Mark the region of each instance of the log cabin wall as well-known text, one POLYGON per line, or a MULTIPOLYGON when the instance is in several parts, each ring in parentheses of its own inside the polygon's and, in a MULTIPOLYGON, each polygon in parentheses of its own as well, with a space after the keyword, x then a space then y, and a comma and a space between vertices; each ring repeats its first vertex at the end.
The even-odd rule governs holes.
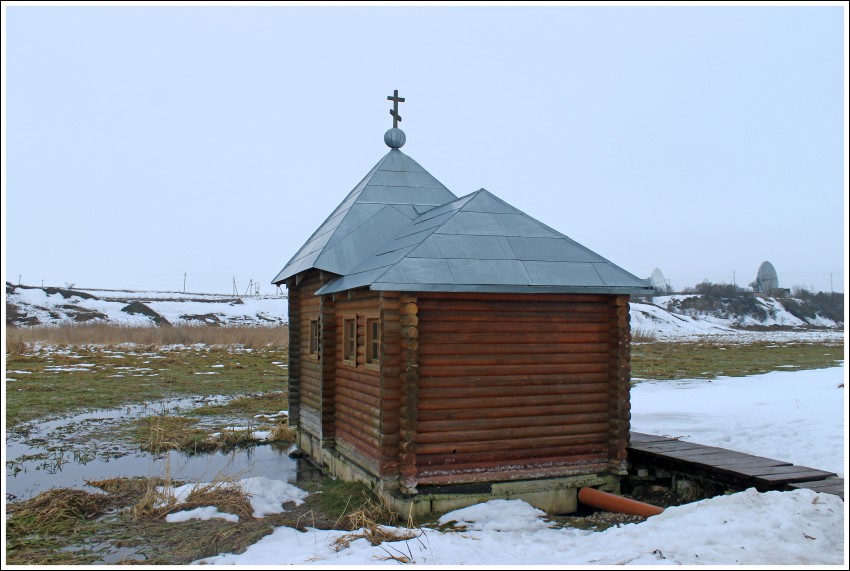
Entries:
MULTIPOLYGON (((415 479, 404 486, 564 476, 601 472, 611 468, 611 453, 621 450, 623 408, 621 399, 612 405, 612 394, 622 398, 623 358, 628 359, 627 346, 622 343, 621 306, 605 295, 553 294, 446 294, 420 293, 417 300, 418 334, 417 350, 418 390, 405 398, 416 404, 416 418, 409 435, 415 436, 415 479), (608 418, 614 408, 618 419, 608 418), (618 332, 612 333, 612 321, 618 332)), ((401 424, 404 441, 405 403, 403 398, 401 424)))
POLYGON ((323 285, 319 272, 309 271, 303 275, 302 279, 289 290, 290 304, 297 307, 297 323, 290 316, 290 326, 298 330, 298 344, 290 344, 290 360, 296 360, 290 364, 290 394, 297 393, 297 426, 302 430, 321 440, 322 436, 322 349, 321 326, 322 300, 315 295, 316 290, 323 285), (319 327, 317 339, 314 327, 319 327))
POLYGON ((382 397, 381 374, 381 363, 367 358, 367 321, 380 318, 381 300, 379 293, 362 290, 336 296, 335 309, 335 341, 338 349, 335 356, 334 400, 335 414, 333 420, 337 450, 376 476, 380 470, 381 448, 381 401, 382 397), (346 331, 347 322, 353 326, 354 336, 346 331))
POLYGON ((627 474, 627 451, 630 435, 630 390, 631 382, 630 371, 631 339, 628 294, 609 297, 609 346, 610 350, 609 361, 609 459, 610 463, 609 468, 612 472, 622 475, 627 474))

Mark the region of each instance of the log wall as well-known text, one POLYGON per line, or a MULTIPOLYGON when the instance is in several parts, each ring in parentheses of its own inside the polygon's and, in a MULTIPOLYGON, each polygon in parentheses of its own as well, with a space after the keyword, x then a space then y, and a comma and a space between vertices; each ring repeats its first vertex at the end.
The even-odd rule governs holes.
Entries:
POLYGON ((381 299, 378 293, 361 290, 336 296, 335 307, 335 344, 340 348, 335 355, 335 375, 331 372, 329 376, 335 384, 334 397, 335 414, 333 420, 337 449, 347 453, 363 466, 378 474, 381 456, 381 407, 382 391, 380 366, 366 366, 366 319, 380 317, 381 299), (344 334, 343 321, 351 318, 356 318, 356 361, 352 363, 345 361, 343 348, 344 334))
MULTIPOLYGON (((290 354, 298 359, 297 382, 289 381, 295 386, 298 393, 298 427, 319 439, 322 439, 322 371, 321 350, 318 357, 310 354, 310 320, 320 319, 322 312, 322 301, 314 292, 323 284, 319 272, 313 271, 306 273, 290 292, 290 296, 296 294, 298 303, 298 339, 297 350, 291 345, 290 354)), ((291 363, 290 372, 297 366, 291 363)), ((294 304, 292 297, 290 297, 290 305, 294 304)), ((290 327, 295 322, 290 319, 290 327)))
MULTIPOLYGON (((402 440, 404 444, 405 406, 415 402, 417 419, 409 434, 414 437, 415 483, 436 484, 555 476, 606 471, 621 449, 623 405, 611 405, 612 395, 622 399, 622 380, 627 374, 628 349, 622 342, 622 305, 612 305, 611 296, 567 294, 420 294, 416 300, 417 332, 417 381, 415 394, 407 393, 402 402, 402 440), (618 416, 615 423, 610 417, 613 411, 618 416)), ((402 450, 402 481, 405 456, 402 450)))

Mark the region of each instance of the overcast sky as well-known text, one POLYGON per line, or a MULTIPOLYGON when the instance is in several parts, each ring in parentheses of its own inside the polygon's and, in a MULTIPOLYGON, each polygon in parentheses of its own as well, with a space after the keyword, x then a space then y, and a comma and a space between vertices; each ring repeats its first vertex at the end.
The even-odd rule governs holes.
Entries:
POLYGON ((392 125, 386 96, 399 89, 407 153, 459 197, 482 187, 641 278, 660 268, 675 289, 707 280, 748 285, 765 259, 774 264, 782 286, 844 291, 846 246, 844 9, 840 7, 588 7, 566 6, 526 7, 202 7, 5 7, 4 275, 14 283, 111 288, 183 290, 185 272, 187 291, 231 293, 234 277, 241 291, 254 279, 263 294, 274 291, 271 279, 387 150, 381 136, 392 125))

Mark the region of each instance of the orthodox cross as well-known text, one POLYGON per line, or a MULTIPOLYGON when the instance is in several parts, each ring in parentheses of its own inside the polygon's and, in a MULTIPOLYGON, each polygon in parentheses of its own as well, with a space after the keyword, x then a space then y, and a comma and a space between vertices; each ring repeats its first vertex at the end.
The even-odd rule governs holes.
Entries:
POLYGON ((394 101, 394 108, 389 112, 393 117, 393 128, 397 128, 398 124, 403 118, 398 114, 398 104, 405 101, 405 98, 398 96, 398 90, 394 90, 393 96, 387 96, 387 100, 394 101))

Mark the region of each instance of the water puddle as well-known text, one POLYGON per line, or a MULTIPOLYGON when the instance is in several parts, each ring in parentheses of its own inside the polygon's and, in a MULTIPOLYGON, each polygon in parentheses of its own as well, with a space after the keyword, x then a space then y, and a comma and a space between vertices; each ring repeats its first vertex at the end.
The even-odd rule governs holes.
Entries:
POLYGON ((128 424, 137 418, 154 414, 176 414, 199 406, 224 402, 225 397, 167 399, 153 403, 85 413, 65 418, 27 425, 20 432, 7 434, 6 453, 6 501, 25 500, 54 487, 75 488, 95 491, 85 482, 118 477, 159 476, 187 482, 208 482, 218 478, 240 479, 255 476, 260 476, 292 482, 320 479, 322 473, 307 463, 287 457, 292 445, 273 443, 237 448, 227 452, 189 455, 176 451, 156 456, 139 450, 126 440, 114 435, 120 430, 127 430, 128 424))

